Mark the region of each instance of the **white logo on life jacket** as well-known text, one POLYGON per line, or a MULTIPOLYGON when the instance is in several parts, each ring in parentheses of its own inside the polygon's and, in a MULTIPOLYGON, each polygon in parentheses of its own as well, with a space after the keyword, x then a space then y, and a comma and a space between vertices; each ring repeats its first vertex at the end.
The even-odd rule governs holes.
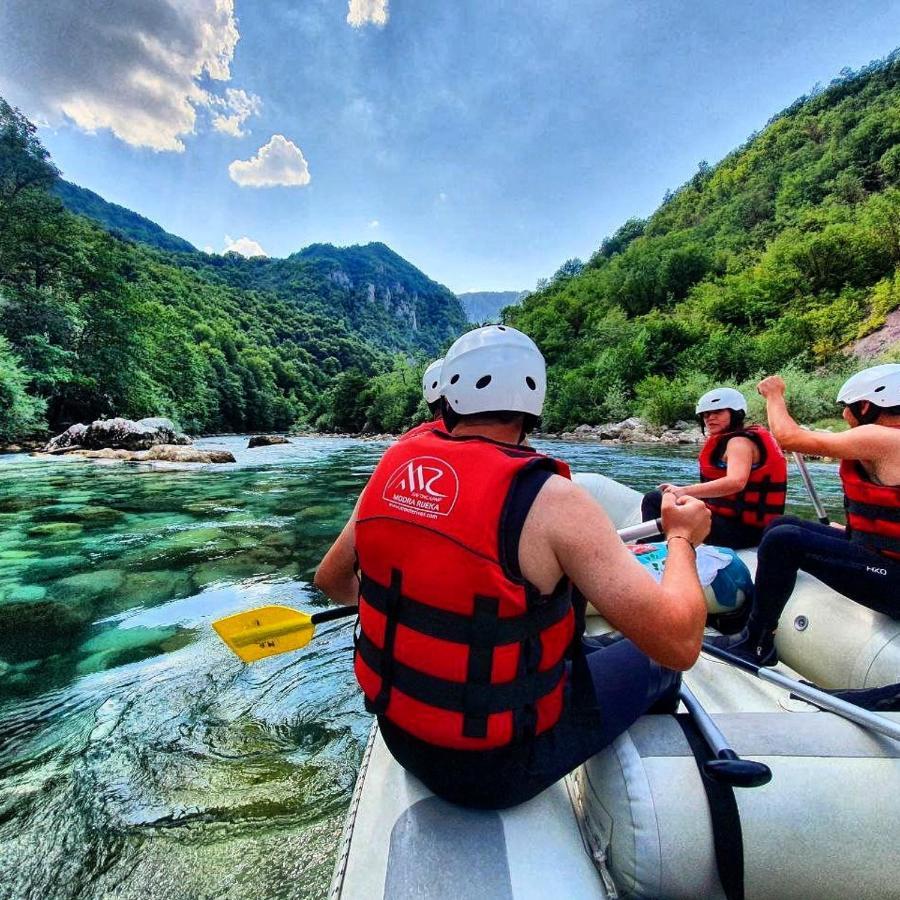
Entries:
POLYGON ((866 569, 867 572, 872 572, 879 575, 885 576, 888 574, 887 569, 869 566, 867 564, 866 569))
POLYGON ((387 480, 382 498, 393 507, 417 515, 423 515, 430 518, 449 515, 457 499, 459 481, 456 473, 450 465, 444 461, 433 457, 418 457, 399 466, 387 480))

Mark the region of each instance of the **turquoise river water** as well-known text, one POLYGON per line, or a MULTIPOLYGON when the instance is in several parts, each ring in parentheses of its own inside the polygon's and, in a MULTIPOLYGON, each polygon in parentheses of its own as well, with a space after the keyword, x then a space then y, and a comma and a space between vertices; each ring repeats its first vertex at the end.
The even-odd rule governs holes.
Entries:
MULTIPOLYGON (((309 610, 327 603, 309 583, 316 564, 339 530, 386 444, 342 439, 297 439, 291 444, 247 451, 245 437, 203 439, 198 446, 228 448, 238 459, 234 465, 198 468, 0 457, 0 898, 318 898, 326 893, 342 822, 370 723, 352 679, 349 627, 326 624, 308 649, 245 667, 216 639, 209 622, 229 613, 276 601, 309 610)), ((575 471, 598 471, 645 491, 663 479, 683 483, 694 479, 694 451, 540 443, 540 448, 569 460, 575 471)), ((830 509, 838 510, 839 489, 834 466, 811 466, 830 509)), ((792 476, 789 511, 810 515, 798 477, 792 476)))

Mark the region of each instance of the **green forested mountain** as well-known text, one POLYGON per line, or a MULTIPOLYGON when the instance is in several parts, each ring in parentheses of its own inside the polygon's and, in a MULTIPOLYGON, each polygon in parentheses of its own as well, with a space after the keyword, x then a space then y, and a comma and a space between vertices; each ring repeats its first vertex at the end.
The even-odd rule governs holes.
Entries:
POLYGON ((196 252, 196 248, 187 241, 166 231, 157 224, 125 207, 109 202, 94 192, 59 178, 53 186, 53 191, 62 201, 65 207, 72 212, 92 219, 114 235, 153 246, 163 250, 178 252, 196 252))
POLYGON ((225 284, 237 289, 271 292, 302 308, 337 321, 388 351, 434 355, 456 337, 465 326, 465 317, 459 302, 448 289, 432 281, 419 270, 380 242, 342 248, 326 244, 312 245, 284 259, 257 257, 246 259, 235 254, 216 256, 201 254, 173 259, 178 265, 195 271, 207 280, 225 284))
MULTIPOLYGON (((343 429, 398 428, 419 413, 418 370, 465 326, 463 312, 456 298, 381 244, 342 249, 318 245, 284 260, 244 259, 234 254, 173 253, 108 232, 89 219, 66 210, 58 196, 59 175, 30 122, 0 98, 0 440, 106 415, 141 416, 167 413, 191 431, 288 429, 297 426, 343 429)), ((126 232, 115 223, 105 223, 122 235, 126 232)))
POLYGON ((648 220, 631 219, 603 243, 585 266, 573 259, 508 314, 509 321, 534 337, 549 358, 551 391, 545 418, 548 427, 594 423, 639 410, 663 422, 690 414, 690 403, 712 380, 738 382, 788 366, 807 370, 840 365, 842 347, 881 325, 887 313, 900 305, 900 56, 897 52, 857 73, 847 71, 825 89, 798 100, 715 167, 702 162, 691 179, 668 196, 648 220))

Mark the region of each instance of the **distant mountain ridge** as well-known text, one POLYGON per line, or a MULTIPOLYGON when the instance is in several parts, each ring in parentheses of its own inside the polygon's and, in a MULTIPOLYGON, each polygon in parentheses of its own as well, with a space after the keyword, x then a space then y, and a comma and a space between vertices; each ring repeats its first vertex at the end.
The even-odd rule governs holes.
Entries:
POLYGON ((141 215, 106 201, 95 193, 62 181, 33 124, 0 96, 0 352, 0 442, 103 417, 168 415, 188 432, 319 430, 336 431, 403 431, 427 414, 420 389, 423 366, 466 329, 465 314, 456 296, 381 243, 341 248, 316 243, 282 260, 202 253, 141 215))
POLYGON ((381 242, 339 248, 329 244, 313 244, 283 259, 264 257, 243 258, 238 254, 202 254, 189 242, 164 230, 158 224, 127 208, 109 202, 95 192, 60 179, 52 189, 69 211, 93 220, 114 236, 141 243, 169 253, 182 254, 169 260, 176 265, 243 290, 268 290, 326 318, 335 317, 376 347, 391 352, 436 354, 465 328, 466 317, 451 291, 435 282, 381 242))
POLYGON ((197 252, 197 248, 184 239, 168 232, 151 220, 125 207, 112 203, 90 190, 61 179, 54 184, 53 191, 70 211, 91 219, 116 236, 147 244, 162 250, 173 252, 197 252))
POLYGON ((469 322, 475 324, 495 321, 499 319, 500 311, 505 307, 518 304, 527 291, 484 291, 482 292, 468 292, 457 295, 462 305, 469 322))

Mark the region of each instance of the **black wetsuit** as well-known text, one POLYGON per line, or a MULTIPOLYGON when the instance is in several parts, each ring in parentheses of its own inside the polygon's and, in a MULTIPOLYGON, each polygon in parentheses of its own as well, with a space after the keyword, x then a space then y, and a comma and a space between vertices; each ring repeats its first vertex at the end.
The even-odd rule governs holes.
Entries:
POLYGON ((758 563, 755 580, 755 598, 750 623, 753 629, 773 630, 794 588, 799 569, 807 572, 841 594, 862 605, 895 618, 900 618, 900 563, 849 539, 847 532, 825 525, 786 516, 773 521, 764 531, 757 555, 758 563))

